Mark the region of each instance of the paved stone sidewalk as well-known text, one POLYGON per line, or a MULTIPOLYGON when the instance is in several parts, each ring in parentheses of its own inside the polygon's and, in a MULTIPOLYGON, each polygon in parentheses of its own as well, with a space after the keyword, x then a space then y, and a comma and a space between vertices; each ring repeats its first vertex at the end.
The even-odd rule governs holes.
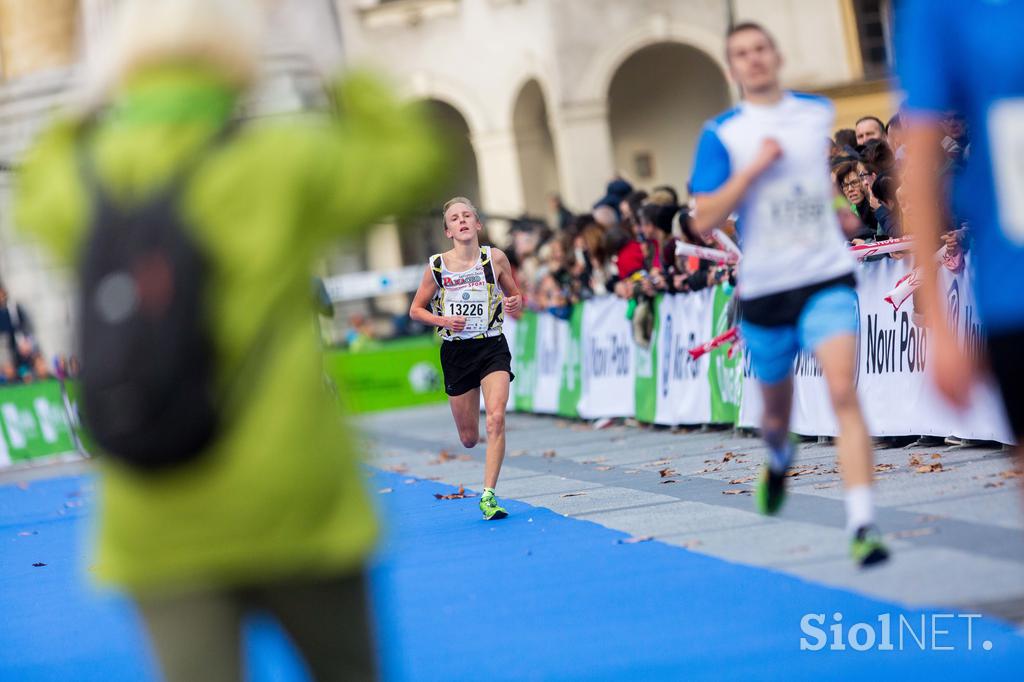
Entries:
MULTIPOLYGON (((895 555, 888 565, 867 571, 856 570, 848 558, 842 494, 832 445, 806 444, 801 447, 786 507, 777 519, 757 515, 750 492, 765 451, 759 439, 737 436, 732 430, 683 432, 619 425, 596 431, 588 424, 549 417, 516 414, 508 417, 508 454, 498 487, 499 497, 513 498, 569 516, 737 562, 768 567, 816 581, 915 606, 944 606, 977 611, 1024 623, 1024 502, 1009 451, 958 447, 886 449, 876 451, 878 519, 895 555)), ((447 406, 430 406, 363 417, 374 466, 478 490, 482 487, 484 445, 468 450, 460 445, 447 406)))

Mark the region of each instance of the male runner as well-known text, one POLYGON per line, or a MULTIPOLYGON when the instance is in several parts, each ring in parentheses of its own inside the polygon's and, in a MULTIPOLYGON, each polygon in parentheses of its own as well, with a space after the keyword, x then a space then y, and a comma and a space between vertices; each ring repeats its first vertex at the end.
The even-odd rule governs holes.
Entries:
POLYGON ((410 309, 410 317, 414 320, 435 326, 442 341, 440 356, 446 392, 461 441, 466 448, 473 448, 479 440, 480 397, 482 391, 486 416, 487 441, 484 486, 479 506, 485 520, 505 519, 507 512, 497 501, 495 490, 505 452, 505 413, 512 379, 511 354, 502 330, 504 311, 514 315, 521 309, 522 301, 507 256, 499 249, 480 245, 480 234, 483 228, 477 211, 468 198, 454 196, 443 208, 445 236, 452 239, 452 249, 430 258, 410 309))
POLYGON ((755 371, 761 383, 764 400, 762 435, 771 453, 758 484, 756 503, 763 514, 777 514, 785 496, 785 475, 796 450, 788 434, 793 390, 792 365, 800 349, 813 351, 821 365, 839 428, 838 450, 844 486, 852 557, 862 567, 886 560, 888 552, 875 525, 871 487, 873 464, 871 444, 856 392, 856 340, 858 317, 853 260, 845 247, 843 231, 854 232, 859 222, 845 208, 837 220, 836 196, 830 180, 824 143, 833 127, 834 111, 824 98, 783 91, 778 81, 782 59, 771 36, 759 24, 743 23, 730 30, 725 44, 730 74, 741 87, 744 101, 706 124, 698 144, 691 184, 695 202, 694 227, 703 234, 722 224, 736 210, 744 254, 737 283, 743 317, 741 331, 755 371))
POLYGON ((970 153, 965 169, 955 179, 957 214, 967 218, 973 237, 972 260, 977 306, 988 337, 988 360, 1001 391, 1016 443, 1024 443, 1024 302, 1019 293, 1024 282, 1024 129, 1024 46, 1018 34, 1024 23, 1024 0, 969 2, 942 0, 905 0, 896 25, 901 85, 907 94, 905 122, 908 149, 904 191, 913 210, 905 214, 905 227, 916 237, 918 265, 923 277, 917 300, 929 324, 929 359, 939 390, 956 405, 966 405, 977 367, 959 351, 956 334, 941 322, 945 297, 937 288, 935 253, 945 200, 939 169, 946 163, 941 123, 951 109, 965 116, 971 138, 970 153))

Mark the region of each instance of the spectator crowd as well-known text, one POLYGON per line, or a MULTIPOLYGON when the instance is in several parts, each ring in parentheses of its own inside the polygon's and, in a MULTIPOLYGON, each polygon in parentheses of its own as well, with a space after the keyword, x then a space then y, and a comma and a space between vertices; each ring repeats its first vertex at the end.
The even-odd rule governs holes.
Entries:
MULTIPOLYGON (((11 300, 5 287, 0 284, 0 385, 8 384, 29 383, 35 380, 50 378, 51 374, 45 359, 36 340, 31 319, 24 306, 11 300)), ((68 372, 66 361, 61 361, 66 374, 68 372)))

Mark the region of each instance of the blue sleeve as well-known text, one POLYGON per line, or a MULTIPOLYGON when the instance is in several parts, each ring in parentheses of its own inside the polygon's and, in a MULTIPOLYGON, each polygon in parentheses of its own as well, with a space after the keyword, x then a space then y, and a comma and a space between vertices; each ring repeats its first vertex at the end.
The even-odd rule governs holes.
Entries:
POLYGON ((951 42, 944 29, 949 19, 959 14, 958 7, 954 4, 932 0, 904 0, 898 4, 896 20, 896 65, 901 87, 906 93, 906 109, 913 111, 939 113, 957 108, 954 98, 956 76, 953 70, 958 60, 950 58, 955 54, 955 41, 951 42))
POLYGON ((696 194, 713 192, 720 188, 729 178, 731 173, 729 154, 716 132, 709 126, 705 126, 698 141, 690 182, 690 194, 696 194))

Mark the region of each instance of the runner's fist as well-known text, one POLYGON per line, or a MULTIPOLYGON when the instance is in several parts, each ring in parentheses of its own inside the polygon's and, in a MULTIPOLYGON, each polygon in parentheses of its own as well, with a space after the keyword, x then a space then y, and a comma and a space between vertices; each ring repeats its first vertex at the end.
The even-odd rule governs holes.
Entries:
POLYGON ((517 314, 521 310, 522 304, 522 297, 517 295, 515 296, 509 296, 504 298, 504 307, 505 311, 513 315, 517 314))
POLYGON ((751 165, 750 169, 754 176, 759 176, 774 164, 782 155, 782 149, 777 140, 770 138, 765 138, 762 143, 760 150, 751 165))
POLYGON ((442 326, 456 332, 460 332, 463 331, 466 325, 466 318, 463 316, 447 316, 442 318, 444 322, 442 326))

